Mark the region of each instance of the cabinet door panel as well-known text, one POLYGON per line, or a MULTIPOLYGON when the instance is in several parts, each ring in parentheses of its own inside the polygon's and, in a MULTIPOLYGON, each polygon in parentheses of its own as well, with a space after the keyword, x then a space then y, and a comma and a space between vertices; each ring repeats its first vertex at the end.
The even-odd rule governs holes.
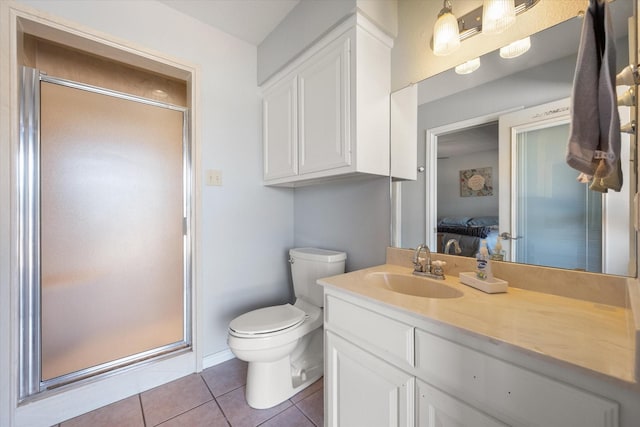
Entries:
POLYGON ((336 41, 310 59, 308 65, 299 72, 300 91, 299 106, 300 145, 299 166, 301 174, 331 169, 350 165, 350 116, 349 89, 350 85, 349 70, 349 38, 336 41))
POLYGON ((418 419, 416 425, 420 427, 506 427, 506 425, 461 402, 454 398, 445 394, 421 381, 417 379, 417 404, 418 408, 417 413, 418 419))
POLYGON ((328 426, 339 427, 390 427, 413 426, 413 414, 414 378, 380 359, 342 339, 330 332, 326 332, 326 361, 327 365, 325 375, 327 403, 325 418, 328 426))
POLYGON ((264 95, 263 105, 264 171, 264 179, 267 180, 297 175, 297 148, 298 144, 297 105, 297 80, 295 76, 287 79, 264 95))

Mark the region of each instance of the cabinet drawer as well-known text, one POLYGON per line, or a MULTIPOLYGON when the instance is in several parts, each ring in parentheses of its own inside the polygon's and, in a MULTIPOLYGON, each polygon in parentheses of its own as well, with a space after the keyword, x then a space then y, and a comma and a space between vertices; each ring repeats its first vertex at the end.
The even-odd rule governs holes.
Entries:
POLYGON ((414 328, 406 324, 332 296, 326 295, 325 313, 326 327, 337 332, 358 344, 373 350, 382 356, 401 365, 406 364, 414 367, 414 328))
POLYGON ((417 418, 416 423, 416 427, 458 427, 462 426, 485 427, 509 427, 458 400, 417 379, 416 384, 417 399, 416 401, 417 407, 416 414, 417 418))
POLYGON ((615 403, 554 380, 420 330, 416 330, 416 364, 418 377, 470 403, 474 406, 512 425, 535 426, 541 425, 548 426, 578 427, 601 426, 613 427, 618 425, 618 407, 615 403))

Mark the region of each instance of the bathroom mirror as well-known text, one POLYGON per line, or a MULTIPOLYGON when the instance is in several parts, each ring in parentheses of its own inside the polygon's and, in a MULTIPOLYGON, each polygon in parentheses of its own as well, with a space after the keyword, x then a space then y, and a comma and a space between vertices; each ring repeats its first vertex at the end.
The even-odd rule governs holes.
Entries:
MULTIPOLYGON (((418 82, 417 180, 392 182, 392 246, 414 248, 425 241, 433 251, 443 252, 448 241, 455 238, 463 247, 462 256, 474 256, 481 240, 485 239, 493 253, 499 240, 506 261, 636 277, 636 235, 633 224, 631 206, 636 189, 635 136, 622 133, 622 165, 624 180, 622 191, 602 194, 577 181, 579 173, 567 166, 564 160, 570 120, 568 106, 583 18, 575 17, 531 36, 531 49, 522 56, 503 60, 497 51, 481 56, 481 67, 471 74, 459 75, 452 69, 418 82)), ((629 36, 629 27, 636 28, 632 1, 616 1, 609 4, 615 29, 618 72, 634 61, 635 35, 629 36)), ((635 108, 620 106, 621 125, 635 117, 635 108)), ((619 86, 619 94, 629 88, 619 86)))

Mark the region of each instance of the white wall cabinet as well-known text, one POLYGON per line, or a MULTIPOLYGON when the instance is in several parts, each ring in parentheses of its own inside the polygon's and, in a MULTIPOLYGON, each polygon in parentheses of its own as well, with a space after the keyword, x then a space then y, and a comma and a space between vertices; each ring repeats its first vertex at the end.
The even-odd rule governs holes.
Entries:
POLYGON ((298 154, 297 87, 297 79, 294 75, 287 78, 264 94, 263 103, 263 136, 264 158, 264 180, 281 179, 297 175, 298 171, 297 158, 298 154))
POLYGON ((299 168, 301 175, 350 165, 350 142, 348 124, 349 114, 348 110, 349 102, 349 62, 350 38, 338 40, 311 60, 300 70, 298 78, 300 91, 299 104, 299 148, 299 168))
POLYGON ((357 13, 319 41, 263 86, 263 107, 264 181, 265 185, 295 186, 336 177, 362 174, 389 175, 390 83, 390 49, 392 41, 364 17, 357 13))
POLYGON ((609 400, 497 358, 428 331, 428 324, 390 309, 332 289, 325 289, 325 296, 325 421, 331 427, 374 426, 466 427, 543 426, 586 427, 618 427, 618 404, 609 400), (408 349, 413 353, 409 358, 408 349))

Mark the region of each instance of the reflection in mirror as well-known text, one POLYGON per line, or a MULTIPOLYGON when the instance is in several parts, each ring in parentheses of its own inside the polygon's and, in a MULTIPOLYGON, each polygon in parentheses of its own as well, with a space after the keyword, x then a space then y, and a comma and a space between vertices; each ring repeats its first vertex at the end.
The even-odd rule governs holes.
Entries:
MULTIPOLYGON (((569 125, 569 102, 582 23, 582 19, 574 18, 532 36, 530 51, 515 59, 501 59, 497 51, 481 57, 481 68, 472 74, 458 75, 451 70, 424 80, 418 84, 418 137, 417 164, 425 168, 414 181, 395 182, 392 186, 394 205, 393 212, 394 246, 413 248, 425 241, 433 251, 443 252, 447 242, 455 239, 461 246, 463 256, 476 256, 481 240, 485 239, 493 255, 508 261, 629 276, 636 276, 635 235, 631 214, 632 198, 636 191, 635 137, 622 134, 623 189, 619 192, 600 193, 577 181, 578 172, 566 165, 565 158, 569 125)), ((628 20, 633 14, 633 2, 617 1, 610 4, 616 33, 617 72, 629 64, 629 52, 634 50, 635 40, 629 43, 628 20)), ((630 122, 635 110, 624 106, 619 108, 622 125, 630 122)), ((622 86, 617 89, 622 93, 628 88, 622 86)))

